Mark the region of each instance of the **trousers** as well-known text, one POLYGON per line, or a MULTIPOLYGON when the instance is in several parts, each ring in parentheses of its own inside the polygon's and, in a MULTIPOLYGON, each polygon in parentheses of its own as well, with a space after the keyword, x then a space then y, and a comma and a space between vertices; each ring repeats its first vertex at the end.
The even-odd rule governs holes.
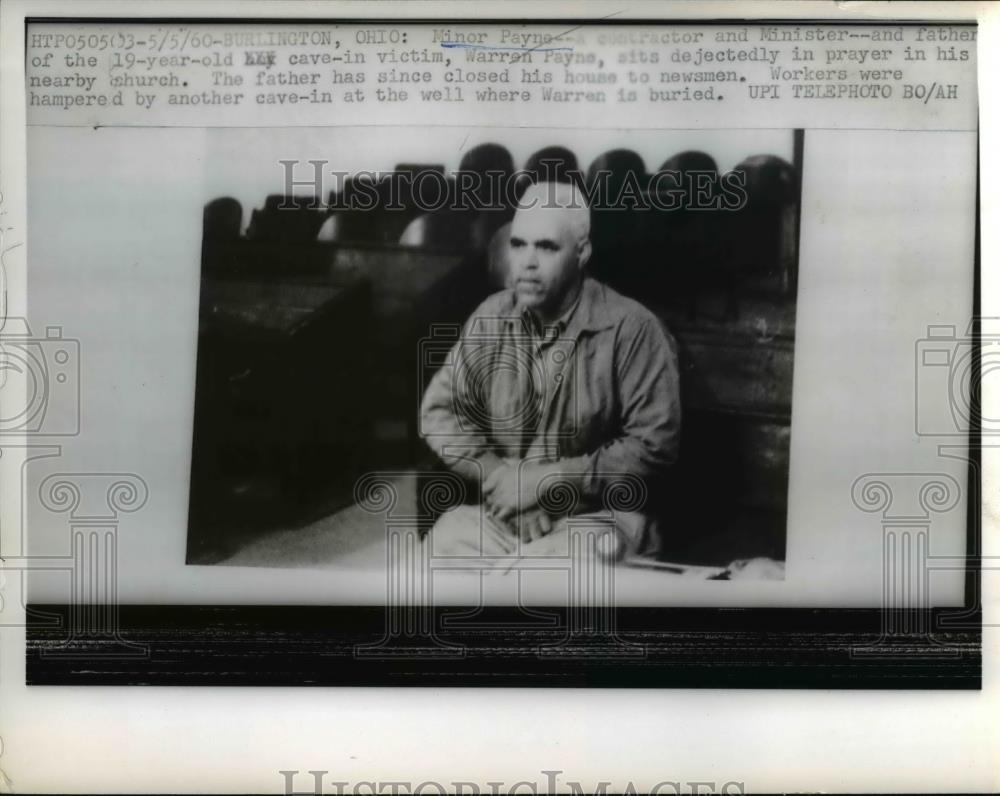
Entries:
POLYGON ((635 555, 650 556, 658 552, 658 536, 648 515, 640 512, 600 512, 572 515, 555 519, 551 532, 539 539, 525 541, 519 538, 515 524, 498 521, 487 513, 482 505, 463 505, 447 511, 438 518, 424 544, 430 544, 432 556, 479 557, 498 560, 495 565, 508 567, 522 558, 596 555, 616 562, 635 555))

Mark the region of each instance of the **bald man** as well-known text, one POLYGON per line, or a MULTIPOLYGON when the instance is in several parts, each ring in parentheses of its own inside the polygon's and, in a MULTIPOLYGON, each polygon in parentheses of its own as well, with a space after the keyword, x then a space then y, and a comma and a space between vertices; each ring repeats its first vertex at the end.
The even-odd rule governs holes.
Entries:
POLYGON ((681 414, 676 350, 673 340, 649 310, 586 275, 586 266, 591 253, 589 210, 581 193, 570 183, 536 183, 522 195, 509 233, 506 289, 487 298, 470 317, 448 359, 430 382, 421 406, 422 437, 448 467, 481 489, 482 505, 464 505, 440 516, 428 538, 435 556, 482 556, 508 568, 520 557, 568 555, 574 532, 586 532, 594 553, 617 560, 658 555, 661 529, 647 511, 645 499, 677 457, 681 414))

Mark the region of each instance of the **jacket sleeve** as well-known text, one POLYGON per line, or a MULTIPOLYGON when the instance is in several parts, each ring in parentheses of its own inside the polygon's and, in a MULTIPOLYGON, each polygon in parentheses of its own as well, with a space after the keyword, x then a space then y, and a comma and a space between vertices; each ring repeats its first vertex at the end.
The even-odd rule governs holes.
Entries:
POLYGON ((608 488, 623 477, 634 476, 647 481, 662 473, 676 461, 678 455, 681 418, 678 357, 675 342, 654 316, 629 319, 622 326, 615 342, 614 364, 621 408, 620 425, 617 433, 599 448, 567 464, 568 471, 578 473, 580 491, 585 498, 601 502, 608 488))
POLYGON ((462 338, 453 345, 445 362, 433 376, 422 399, 420 414, 420 433, 425 442, 447 467, 466 478, 477 480, 495 464, 495 456, 485 431, 470 410, 467 396, 456 378, 456 372, 460 372, 459 360, 468 351, 464 343, 471 321, 463 328, 462 338))

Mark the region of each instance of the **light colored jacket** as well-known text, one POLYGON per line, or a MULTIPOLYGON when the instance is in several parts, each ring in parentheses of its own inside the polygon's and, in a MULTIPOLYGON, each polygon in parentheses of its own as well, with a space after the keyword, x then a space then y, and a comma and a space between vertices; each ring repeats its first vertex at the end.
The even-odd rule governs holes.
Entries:
POLYGON ((678 362, 675 342, 656 317, 641 304, 592 279, 585 278, 578 303, 559 323, 543 331, 533 327, 530 314, 518 307, 513 289, 490 295, 470 317, 442 367, 433 375, 421 405, 421 434, 429 446, 452 469, 471 479, 479 473, 475 459, 489 451, 504 459, 533 459, 564 462, 567 472, 578 472, 584 498, 599 503, 603 491, 626 474, 650 481, 677 459, 681 418, 678 362))

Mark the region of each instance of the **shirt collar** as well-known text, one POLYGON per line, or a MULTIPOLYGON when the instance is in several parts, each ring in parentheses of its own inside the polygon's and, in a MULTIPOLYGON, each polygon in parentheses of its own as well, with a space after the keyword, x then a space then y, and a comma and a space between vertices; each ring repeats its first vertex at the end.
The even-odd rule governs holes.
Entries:
MULTIPOLYGON (((581 333, 599 331, 614 326, 607 309, 606 287, 590 277, 585 277, 577 300, 555 324, 559 335, 575 339, 581 333)), ((511 291, 510 317, 521 321, 526 329, 533 331, 538 329, 536 317, 526 308, 517 307, 515 292, 511 291)), ((551 329, 552 325, 548 325, 547 329, 551 329)))
POLYGON ((553 323, 544 324, 532 310, 526 307, 521 309, 521 316, 527 328, 538 338, 547 339, 563 336, 579 305, 582 297, 582 288, 574 303, 564 312, 560 318, 553 323))

